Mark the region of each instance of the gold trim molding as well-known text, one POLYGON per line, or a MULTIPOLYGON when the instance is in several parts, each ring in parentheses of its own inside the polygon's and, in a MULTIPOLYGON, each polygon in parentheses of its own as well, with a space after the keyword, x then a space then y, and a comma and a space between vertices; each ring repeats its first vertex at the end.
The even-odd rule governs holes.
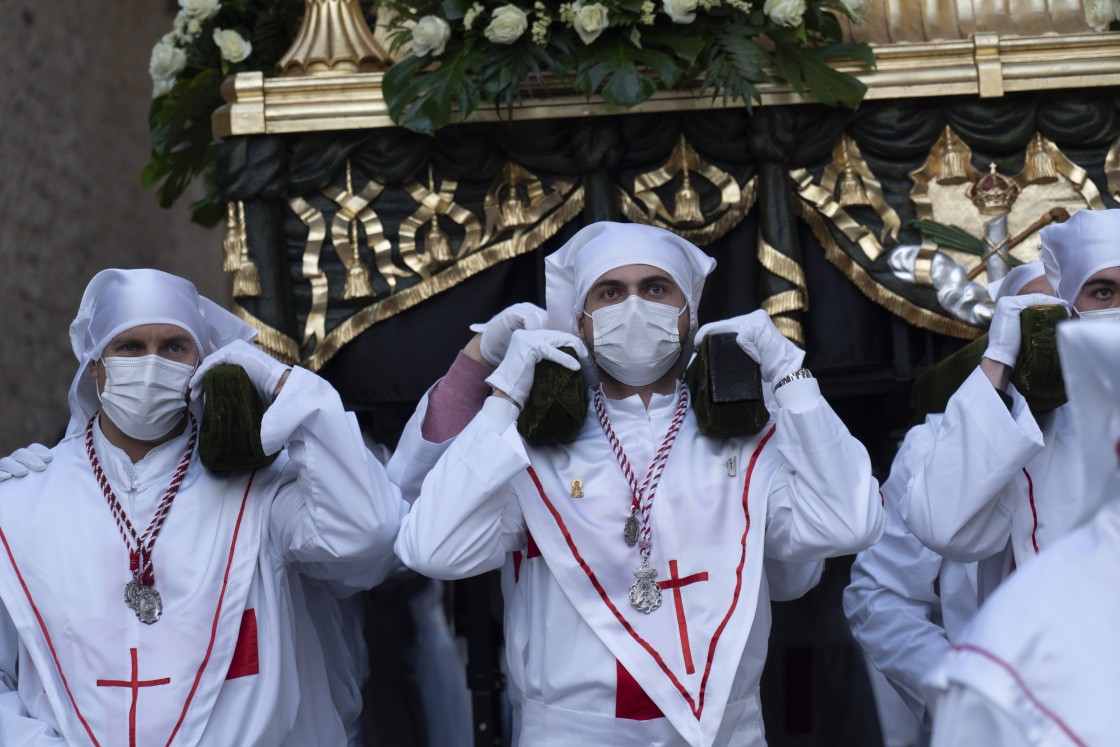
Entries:
MULTIPOLYGON (((856 63, 838 64, 837 69, 852 74, 868 86, 867 100, 956 95, 999 96, 1016 92, 1120 85, 1120 31, 1065 35, 1007 36, 980 34, 966 40, 935 43, 875 45, 878 67, 871 71, 856 63)), ((267 78, 255 71, 227 78, 221 89, 227 103, 213 112, 212 127, 214 137, 393 127, 382 91, 382 72, 267 78)), ((549 89, 549 97, 528 98, 508 116, 517 121, 637 113, 700 111, 724 108, 723 100, 689 90, 661 91, 642 104, 628 110, 589 100, 557 86, 549 89)), ((799 104, 808 101, 786 85, 759 85, 763 105, 799 104)), ((481 107, 467 119, 472 122, 503 121, 508 115, 492 107, 481 107)))

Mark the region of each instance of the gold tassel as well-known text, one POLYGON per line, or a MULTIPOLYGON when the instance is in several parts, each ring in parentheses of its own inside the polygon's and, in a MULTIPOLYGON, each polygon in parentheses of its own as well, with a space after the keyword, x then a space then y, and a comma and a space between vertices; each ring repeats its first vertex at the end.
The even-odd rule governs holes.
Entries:
POLYGON ((438 223, 438 215, 433 215, 430 222, 430 227, 426 236, 424 252, 434 260, 444 264, 449 263, 454 259, 451 255, 450 245, 447 234, 441 229, 438 223))
POLYGON ((839 202, 842 207, 856 206, 866 206, 871 204, 861 177, 849 168, 845 172, 840 184, 840 195, 839 202))
POLYGON ((937 182, 943 185, 956 185, 968 181, 966 166, 962 153, 956 149, 956 139, 950 128, 945 126, 946 148, 940 159, 940 165, 937 182))
POLYGON ((373 291, 368 270, 362 262, 360 256, 360 245, 356 221, 352 220, 349 225, 349 232, 351 251, 351 261, 348 268, 341 299, 345 300, 372 297, 373 291))
POLYGON ((361 262, 355 262, 348 269, 343 291, 341 296, 341 300, 351 300, 373 296, 373 291, 368 270, 361 262))
POLYGON ((238 200, 236 214, 238 230, 235 239, 240 249, 236 271, 234 275, 234 279, 232 295, 236 297, 258 297, 262 294, 258 268, 250 256, 247 233, 244 202, 238 200))
POLYGON ((502 224, 507 228, 512 228, 524 225, 529 222, 527 218, 523 201, 519 194, 515 183, 508 184, 508 193, 507 198, 503 203, 501 211, 502 224))
POLYGON ((222 242, 224 258, 223 263, 223 272, 236 272, 240 265, 240 259, 242 251, 239 239, 241 228, 238 221, 238 202, 230 201, 227 205, 227 232, 222 242))
POLYGON ((258 267, 251 260, 247 260, 238 268, 234 275, 234 279, 232 295, 236 297, 258 297, 262 294, 260 283, 258 267))
POLYGON ((1026 179, 1029 184, 1048 184, 1057 181, 1058 177, 1052 157, 1046 148, 1041 135, 1037 132, 1028 149, 1028 153, 1026 169, 1026 179))
POLYGON ((701 211, 698 193, 692 188, 688 169, 683 169, 683 182, 675 197, 674 213, 673 222, 678 225, 687 224, 695 225, 703 223, 704 217, 701 211))

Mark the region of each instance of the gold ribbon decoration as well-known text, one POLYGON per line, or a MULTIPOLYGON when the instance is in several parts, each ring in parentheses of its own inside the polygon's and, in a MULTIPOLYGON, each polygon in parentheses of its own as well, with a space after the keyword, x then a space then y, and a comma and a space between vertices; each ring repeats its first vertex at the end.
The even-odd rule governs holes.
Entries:
POLYGON ((326 337, 325 325, 328 302, 328 284, 326 276, 320 266, 320 257, 323 243, 326 236, 326 226, 322 212, 315 208, 303 198, 296 196, 288 199, 291 209, 308 228, 308 236, 301 263, 301 274, 311 287, 311 305, 308 313, 302 343, 320 344, 326 337))
POLYGON ((831 195, 835 195, 838 178, 840 183, 839 207, 866 205, 872 207, 882 222, 880 239, 885 240, 887 236, 896 241, 901 227, 901 220, 898 214, 885 200, 880 182, 863 159, 856 142, 845 133, 834 144, 832 161, 825 167, 820 186, 831 195))
POLYGON ((479 243, 484 246, 495 240, 499 236, 513 231, 512 241, 520 242, 531 233, 522 229, 534 225, 553 210, 561 205, 574 188, 576 182, 571 179, 559 179, 548 190, 538 178, 522 166, 508 161, 489 187, 483 202, 485 229, 479 243))
POLYGON ((664 227, 702 247, 720 238, 741 221, 755 204, 757 178, 752 178, 742 185, 730 174, 702 160, 682 133, 664 166, 634 177, 632 197, 623 187, 619 187, 621 212, 630 221, 664 227), (702 185, 706 183, 719 197, 719 203, 711 210, 704 210, 702 185), (673 194, 673 211, 668 210, 660 191, 679 177, 680 181, 673 194))
POLYGON ((806 280, 803 268, 792 258, 780 252, 766 241, 760 225, 758 235, 758 258, 761 265, 769 272, 785 280, 795 287, 791 290, 783 291, 762 299, 761 306, 770 316, 781 333, 796 344, 804 346, 804 335, 801 322, 785 315, 804 312, 809 309, 809 300, 806 280))
MULTIPOLYGON (((360 239, 358 227, 361 223, 367 234, 367 246, 371 235, 383 233, 379 219, 369 206, 384 189, 383 185, 371 179, 359 193, 354 193, 351 165, 348 158, 345 164, 345 190, 330 184, 322 190, 323 194, 340 206, 331 222, 331 242, 340 261, 346 268, 347 274, 341 297, 344 301, 374 296, 369 272, 360 255, 360 239)), ((394 268, 388 268, 388 277, 382 275, 391 288, 395 281, 394 268)))
POLYGON ((433 168, 429 167, 428 186, 413 182, 405 185, 406 192, 418 203, 418 209, 402 222, 399 231, 400 256, 403 262, 424 280, 428 280, 435 273, 455 263, 458 257, 472 252, 478 248, 481 236, 481 225, 475 214, 454 202, 454 195, 458 185, 456 180, 441 179, 437 190, 433 168), (463 231, 457 248, 452 246, 452 239, 441 226, 440 221, 442 215, 463 231), (418 250, 418 237, 423 233, 423 252, 418 250))

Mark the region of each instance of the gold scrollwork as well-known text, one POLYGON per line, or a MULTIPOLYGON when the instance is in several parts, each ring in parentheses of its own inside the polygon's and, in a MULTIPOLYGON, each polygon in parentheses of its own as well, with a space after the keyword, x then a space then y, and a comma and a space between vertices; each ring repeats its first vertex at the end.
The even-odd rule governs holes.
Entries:
POLYGON ((1115 199, 1120 200, 1120 138, 1117 138, 1113 143, 1108 152, 1105 162, 1104 167, 1107 183, 1107 189, 1110 195, 1115 199))

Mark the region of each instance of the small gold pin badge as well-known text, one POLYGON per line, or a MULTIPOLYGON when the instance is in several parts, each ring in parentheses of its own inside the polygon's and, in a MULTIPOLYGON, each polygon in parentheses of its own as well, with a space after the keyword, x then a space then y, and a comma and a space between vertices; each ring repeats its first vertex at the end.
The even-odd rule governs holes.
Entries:
POLYGON ((583 480, 579 478, 571 479, 571 498, 580 498, 584 497, 583 486, 584 485, 583 480))

